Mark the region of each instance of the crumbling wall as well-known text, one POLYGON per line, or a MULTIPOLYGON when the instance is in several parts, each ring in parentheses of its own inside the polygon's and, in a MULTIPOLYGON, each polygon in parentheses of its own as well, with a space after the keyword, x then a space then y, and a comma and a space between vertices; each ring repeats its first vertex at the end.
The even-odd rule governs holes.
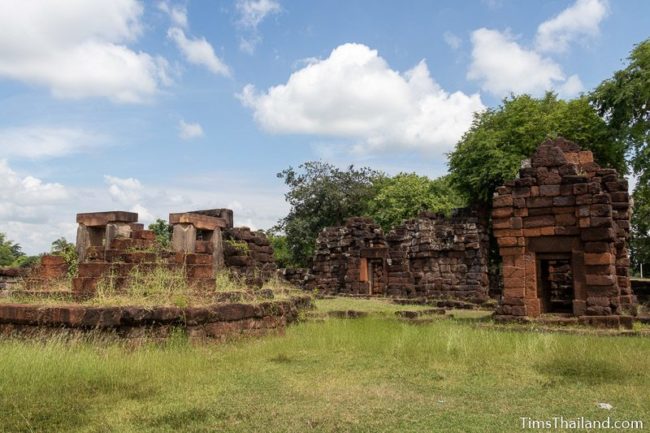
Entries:
POLYGON ((273 249, 266 235, 260 231, 251 231, 249 227, 225 228, 224 235, 224 259, 226 267, 230 269, 236 275, 243 277, 248 284, 260 287, 275 275, 277 270, 277 266, 274 259, 273 249))
POLYGON ((319 235, 316 242, 316 248, 311 271, 306 284, 308 288, 320 290, 329 293, 360 294, 370 294, 371 275, 367 274, 367 266, 368 260, 383 260, 387 254, 387 244, 383 232, 380 227, 369 218, 355 217, 347 220, 344 226, 325 228, 319 235))
MULTIPOLYGON (((518 178, 497 189, 493 202, 493 227, 503 261, 504 288, 502 301, 497 312, 499 316, 536 316, 553 309, 549 297, 556 296, 548 292, 550 273, 549 268, 554 260, 562 260, 571 265, 572 291, 572 304, 570 310, 575 316, 606 316, 623 314, 636 303, 630 287, 628 268, 629 264, 628 249, 630 206, 627 183, 614 169, 603 169, 595 163, 591 152, 581 150, 576 144, 560 138, 540 144, 528 165, 521 169, 518 178)), ((553 290, 558 290, 559 286, 552 286, 556 281, 550 281, 553 290)))
POLYGON ((23 282, 23 278, 27 276, 29 272, 29 268, 11 267, 0 267, 0 290, 9 290, 13 289, 23 282))
POLYGON ((458 209, 449 217, 429 212, 422 212, 418 218, 410 220, 393 230, 387 235, 390 257, 388 295, 395 296, 422 297, 449 297, 470 300, 481 303, 488 299, 487 251, 488 238, 485 221, 474 209, 458 209))
POLYGON ((460 298, 483 303, 488 297, 487 252, 487 234, 485 222, 474 210, 458 210, 450 217, 424 211, 419 217, 405 222, 386 235, 370 218, 352 218, 347 220, 344 226, 326 228, 319 234, 312 269, 306 277, 300 272, 285 272, 291 279, 298 275, 307 289, 318 289, 328 293, 380 295, 399 297, 419 297, 460 298))

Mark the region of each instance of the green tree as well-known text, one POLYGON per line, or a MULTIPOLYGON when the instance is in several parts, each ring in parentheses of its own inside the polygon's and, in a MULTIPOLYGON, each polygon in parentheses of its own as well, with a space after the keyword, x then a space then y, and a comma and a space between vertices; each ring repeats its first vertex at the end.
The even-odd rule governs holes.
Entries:
POLYGON ((614 73, 613 77, 602 82, 590 95, 592 101, 609 126, 623 137, 630 156, 631 167, 640 178, 641 184, 648 184, 650 180, 650 150, 648 144, 650 137, 650 38, 635 46, 628 58, 630 64, 625 68, 614 73))
POLYGON ((631 233, 631 255, 636 268, 641 263, 650 264, 650 149, 648 145, 650 138, 650 39, 647 39, 634 47, 628 58, 629 64, 625 68, 614 73, 613 77, 602 82, 590 95, 592 101, 611 129, 621 136, 625 144, 631 168, 637 177, 637 187, 633 194, 634 200, 631 233))
POLYGON ((401 173, 393 177, 380 179, 376 184, 377 194, 369 201, 368 214, 387 231, 396 226, 406 219, 415 217, 422 211, 427 210, 449 214, 453 208, 464 206, 464 202, 460 196, 451 186, 447 176, 432 180, 425 176, 421 176, 414 173, 401 173))
POLYGON ((0 233, 0 266, 8 266, 13 265, 15 261, 24 255, 24 254, 20 245, 9 240, 4 233, 0 233))
POLYGON ((76 251, 75 244, 69 242, 63 237, 62 237, 52 242, 51 247, 51 253, 54 255, 62 256, 68 266, 68 276, 72 277, 76 275, 78 267, 78 256, 76 251))
POLYGON ((291 257, 291 261, 297 265, 304 266, 308 264, 313 254, 317 234, 325 227, 342 224, 346 218, 366 214, 369 200, 375 195, 375 182, 384 175, 368 168, 357 168, 350 166, 345 170, 341 170, 328 163, 313 161, 300 165, 298 171, 290 167, 277 175, 290 189, 284 196, 291 207, 288 215, 279 222, 275 229, 278 232, 284 232, 291 257))
POLYGON ((630 242, 632 263, 634 268, 638 271, 641 263, 644 265, 644 276, 650 276, 650 186, 647 184, 639 185, 635 190, 633 195, 634 201, 634 207, 631 220, 631 238, 630 242))
POLYGON ((275 233, 273 230, 268 230, 266 234, 273 248, 275 261, 279 268, 295 267, 295 263, 293 263, 292 257, 290 251, 287 241, 287 236, 275 233))
POLYGON ((172 230, 172 226, 168 224, 164 219, 157 218, 154 223, 149 224, 148 229, 154 232, 156 236, 156 241, 159 246, 163 249, 169 248, 171 244, 172 230))
POLYGON ((469 202, 477 202, 490 206, 494 190, 506 181, 515 177, 522 161, 530 156, 541 142, 550 137, 562 136, 594 152, 595 158, 601 165, 615 168, 625 173, 624 144, 600 117, 587 98, 583 97, 568 101, 558 99, 556 95, 550 92, 541 98, 534 98, 528 95, 514 96, 504 99, 502 105, 476 114, 472 125, 448 156, 451 182, 469 202))

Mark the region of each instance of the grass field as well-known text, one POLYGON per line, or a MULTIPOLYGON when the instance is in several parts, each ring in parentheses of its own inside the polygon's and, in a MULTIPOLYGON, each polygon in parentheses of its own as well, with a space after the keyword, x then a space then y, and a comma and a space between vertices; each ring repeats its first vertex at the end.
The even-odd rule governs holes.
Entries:
MULTIPOLYGON (((360 320, 329 319, 290 326, 285 336, 274 336, 219 345, 191 345, 181 335, 164 344, 133 348, 116 342, 50 340, 44 343, 9 340, 0 341, 0 432, 440 432, 521 432, 521 416, 544 420, 558 415, 567 418, 642 420, 650 427, 650 338, 638 337, 606 337, 500 331, 475 327, 467 320, 437 320, 427 325, 413 325, 399 321, 385 311, 360 320), (600 401, 614 406, 610 412, 596 407, 600 401)), ((353 309, 380 310, 384 308, 365 301, 320 300, 322 309, 337 309, 341 302, 353 309)))

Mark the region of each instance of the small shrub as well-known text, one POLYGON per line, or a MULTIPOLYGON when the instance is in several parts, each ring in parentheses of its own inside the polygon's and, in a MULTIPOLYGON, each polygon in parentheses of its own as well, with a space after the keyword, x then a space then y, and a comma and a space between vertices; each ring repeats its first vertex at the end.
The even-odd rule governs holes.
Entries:
POLYGON ((243 241, 239 241, 231 239, 226 239, 224 242, 231 247, 236 250, 243 255, 247 255, 249 253, 250 249, 247 242, 243 241))

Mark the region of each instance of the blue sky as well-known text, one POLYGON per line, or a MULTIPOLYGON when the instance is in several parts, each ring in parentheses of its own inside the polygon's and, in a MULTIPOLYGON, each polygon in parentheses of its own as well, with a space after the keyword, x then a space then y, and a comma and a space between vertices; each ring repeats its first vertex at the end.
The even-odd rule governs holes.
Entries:
POLYGON ((143 223, 175 211, 212 207, 233 207, 237 224, 267 229, 287 212, 282 182, 274 175, 285 168, 318 158, 339 165, 366 165, 392 173, 412 171, 434 177, 446 172, 445 155, 467 128, 475 111, 497 105, 504 95, 526 93, 539 95, 549 88, 568 98, 591 89, 621 67, 633 45, 648 37, 650 2, 644 0, 454 1, 343 1, 313 2, 280 0, 164 1, 108 0, 0 0, 3 12, 0 19, 0 229, 31 253, 47 250, 51 241, 63 235, 74 240, 76 212, 118 209, 138 211, 143 223))

